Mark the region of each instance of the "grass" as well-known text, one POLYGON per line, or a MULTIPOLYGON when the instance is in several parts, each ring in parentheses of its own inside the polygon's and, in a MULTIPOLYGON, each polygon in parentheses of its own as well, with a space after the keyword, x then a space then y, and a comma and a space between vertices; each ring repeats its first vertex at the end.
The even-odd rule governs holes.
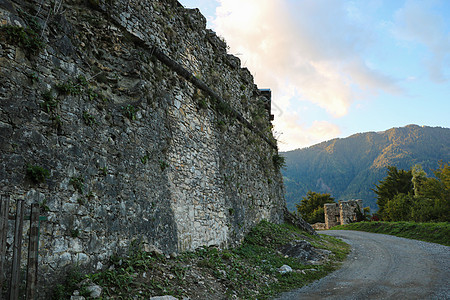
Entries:
MULTIPOLYGON (((139 299, 157 295, 171 295, 179 298, 186 297, 193 299, 213 299, 226 298, 249 299, 267 299, 281 292, 297 288, 319 279, 338 268, 349 252, 349 246, 341 241, 330 236, 312 236, 294 227, 287 225, 278 225, 263 221, 250 231, 240 246, 232 249, 219 249, 215 247, 205 247, 170 258, 154 253, 145 252, 143 246, 137 242, 132 243, 128 255, 121 257, 112 257, 108 269, 97 273, 85 275, 79 282, 88 278, 95 283, 103 287, 102 299, 139 299), (332 251, 334 255, 330 255, 329 259, 318 265, 305 263, 296 258, 286 257, 278 251, 279 247, 294 240, 307 240, 314 246, 332 251), (277 269, 286 264, 290 266, 294 271, 290 273, 280 274, 277 269)), ((65 291, 66 295, 70 295, 72 291, 65 291)), ((82 285, 78 284, 77 288, 82 290, 82 285)))
POLYGON ((436 243, 448 246, 450 246, 450 222, 430 223, 402 222, 388 222, 378 221, 376 222, 362 222, 336 226, 331 229, 355 230, 362 231, 386 234, 413 239, 436 243))

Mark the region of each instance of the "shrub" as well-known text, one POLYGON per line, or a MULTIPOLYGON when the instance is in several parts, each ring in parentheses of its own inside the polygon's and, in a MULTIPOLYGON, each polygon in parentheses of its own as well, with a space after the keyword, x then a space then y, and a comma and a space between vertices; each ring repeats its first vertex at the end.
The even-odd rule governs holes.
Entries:
POLYGON ((285 157, 282 156, 277 153, 272 157, 273 163, 273 164, 276 169, 285 168, 286 164, 285 161, 285 157))
POLYGON ((7 25, 0 28, 0 34, 6 35, 7 41, 20 47, 25 50, 27 54, 35 55, 39 53, 39 51, 43 49, 45 45, 42 40, 39 36, 32 28, 28 27, 23 27, 7 25))
POLYGON ((29 178, 34 182, 37 183, 41 183, 45 181, 45 179, 49 177, 50 175, 50 171, 47 169, 40 166, 34 165, 27 165, 26 173, 29 178))

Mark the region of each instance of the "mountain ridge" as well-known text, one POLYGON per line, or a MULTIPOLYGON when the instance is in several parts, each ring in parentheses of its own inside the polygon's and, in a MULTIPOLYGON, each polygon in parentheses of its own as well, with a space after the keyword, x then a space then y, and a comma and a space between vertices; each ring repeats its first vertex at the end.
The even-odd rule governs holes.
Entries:
POLYGON ((438 167, 440 159, 445 162, 450 161, 450 128, 422 126, 411 124, 404 127, 395 127, 384 131, 357 133, 345 138, 338 138, 320 143, 312 146, 281 153, 286 159, 286 168, 282 171, 285 183, 287 207, 291 210, 295 210, 295 203, 299 203, 308 190, 324 193, 329 193, 337 200, 345 200, 354 198, 363 199, 364 206, 370 206, 372 210, 376 209, 376 203, 375 194, 371 190, 377 182, 386 176, 386 166, 392 165, 402 169, 409 169, 416 164, 421 164, 429 176, 433 175, 432 171, 438 167))

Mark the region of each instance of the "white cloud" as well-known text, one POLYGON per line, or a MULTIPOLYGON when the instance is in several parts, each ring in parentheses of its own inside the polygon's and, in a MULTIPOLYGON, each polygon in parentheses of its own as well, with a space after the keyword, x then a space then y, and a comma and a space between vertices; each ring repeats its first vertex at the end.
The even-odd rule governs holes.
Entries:
MULTIPOLYGON (((304 101, 308 101, 322 108, 329 115, 336 117, 345 116, 354 102, 358 99, 371 96, 381 91, 392 93, 402 93, 394 79, 366 66, 362 54, 373 41, 371 28, 357 7, 349 5, 344 1, 306 0, 291 1, 285 0, 219 0, 220 4, 216 11, 214 26, 218 34, 225 37, 232 53, 238 53, 244 65, 254 74, 256 83, 261 87, 270 87, 273 91, 273 102, 283 111, 288 111, 295 106, 291 97, 282 97, 294 92, 304 101)), ((283 133, 284 139, 297 147, 305 145, 320 135, 332 137, 323 133, 323 127, 335 135, 340 131, 334 125, 317 122, 309 127, 298 125, 302 115, 295 115, 291 113, 281 115, 282 120, 276 117, 275 124, 283 133), (321 130, 315 132, 312 126, 320 126, 321 130), (306 129, 304 135, 298 132, 306 129)))
POLYGON ((278 137, 280 150, 287 151, 312 145, 325 140, 329 140, 338 136, 341 132, 339 128, 335 125, 326 121, 315 121, 309 126, 300 123, 300 119, 297 113, 293 112, 288 112, 276 123, 275 128, 276 132, 282 132, 282 134, 278 137))
POLYGON ((393 27, 394 34, 399 38, 407 41, 414 42, 424 45, 430 53, 430 57, 424 58, 424 63, 429 72, 430 78, 436 82, 443 82, 449 80, 445 76, 444 69, 450 67, 450 32, 446 32, 443 17, 437 13, 433 12, 432 5, 437 2, 432 1, 406 1, 404 6, 395 13, 395 23, 393 27))

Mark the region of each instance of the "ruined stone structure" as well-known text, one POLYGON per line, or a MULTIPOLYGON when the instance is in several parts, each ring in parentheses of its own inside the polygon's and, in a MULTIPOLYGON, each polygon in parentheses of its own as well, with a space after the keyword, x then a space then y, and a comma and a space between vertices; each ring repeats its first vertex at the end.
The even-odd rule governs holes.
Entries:
POLYGON ((325 221, 325 229, 328 229, 334 226, 348 224, 357 220, 357 210, 359 210, 362 214, 363 212, 362 200, 359 199, 357 200, 339 201, 339 203, 328 203, 324 205, 325 221))
POLYGON ((0 192, 14 199, 26 199, 27 210, 32 203, 39 203, 47 219, 40 227, 39 278, 42 286, 48 286, 56 275, 74 263, 85 268, 102 268, 112 254, 124 252, 135 238, 148 245, 152 245, 167 253, 191 250, 203 245, 231 246, 238 242, 251 227, 262 219, 280 223, 286 210, 276 142, 271 133, 270 92, 258 90, 249 71, 241 66, 238 58, 228 54, 226 44, 210 30, 206 29, 206 20, 198 11, 185 9, 176 1, 162 0, 30 1, 2 0, 0 6, 0 51, 0 192), (39 167, 50 171, 42 182, 36 182, 26 169, 39 167), (20 39, 20 35, 29 37, 28 42, 20 39))

